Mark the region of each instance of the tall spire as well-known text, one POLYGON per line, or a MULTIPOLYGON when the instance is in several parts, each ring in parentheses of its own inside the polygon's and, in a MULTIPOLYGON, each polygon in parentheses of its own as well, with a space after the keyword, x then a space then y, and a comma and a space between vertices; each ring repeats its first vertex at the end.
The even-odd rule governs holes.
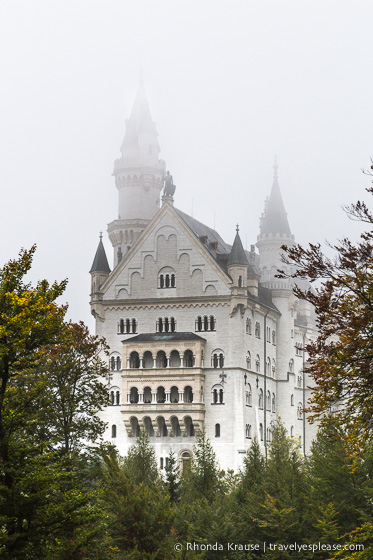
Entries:
POLYGON ((229 256, 227 265, 228 267, 233 265, 248 266, 248 261, 240 238, 239 231, 239 227, 237 223, 236 230, 236 234, 234 242, 229 256))
POLYGON ((118 207, 118 218, 109 224, 108 229, 110 240, 114 248, 114 267, 118 264, 121 258, 133 244, 159 209, 160 203, 160 192, 163 186, 163 178, 165 174, 165 162, 159 158, 159 152, 158 135, 155 124, 152 118, 142 76, 141 75, 132 110, 126 124, 125 136, 121 148, 121 157, 114 162, 114 174, 119 196, 118 207))
POLYGON ((102 232, 100 232, 100 238, 98 246, 90 272, 91 273, 97 272, 110 273, 111 271, 107 259, 106 254, 102 240, 102 232))
POLYGON ((139 84, 130 117, 126 122, 126 132, 122 143, 121 150, 123 157, 136 157, 149 159, 149 155, 157 157, 160 151, 157 139, 158 135, 156 129, 155 124, 152 119, 149 104, 144 85, 142 74, 141 73, 139 84), (151 151, 148 150, 151 144, 151 151))
POLYGON ((264 212, 261 219, 260 230, 260 235, 277 234, 291 236, 291 232, 279 186, 278 179, 278 165, 275 157, 275 162, 273 167, 274 171, 274 175, 272 187, 269 199, 266 202, 264 212))

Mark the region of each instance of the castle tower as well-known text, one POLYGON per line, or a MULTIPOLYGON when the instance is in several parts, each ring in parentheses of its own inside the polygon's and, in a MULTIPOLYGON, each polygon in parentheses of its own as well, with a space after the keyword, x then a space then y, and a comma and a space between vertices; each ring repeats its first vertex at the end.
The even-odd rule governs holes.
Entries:
POLYGON ((282 280, 275 277, 278 269, 286 269, 286 267, 281 261, 282 245, 294 246, 294 237, 291 233, 278 181, 278 167, 275 160, 274 169, 274 176, 273 183, 270 195, 266 201, 264 211, 260 220, 260 233, 257 239, 257 246, 259 250, 260 258, 261 283, 266 287, 272 289, 291 289, 290 281, 286 280, 282 280))
POLYGON ((143 83, 141 79, 130 117, 126 122, 126 129, 121 148, 121 157, 115 161, 113 174, 119 194, 118 218, 108 225, 109 238, 114 248, 114 267, 118 264, 122 257, 132 245, 158 210, 160 205, 160 194, 163 184, 163 178, 165 174, 165 162, 159 159, 160 148, 158 142, 158 134, 151 116, 149 105, 143 83))
POLYGON ((285 379, 289 368, 288 364, 294 353, 294 311, 295 297, 292 291, 292 284, 290 279, 283 279, 275 278, 279 268, 290 273, 292 271, 280 260, 283 253, 281 245, 294 246, 294 237, 291 233, 279 186, 277 173, 278 167, 275 160, 274 169, 274 178, 270 196, 266 201, 264 210, 260 222, 260 233, 257 239, 257 246, 259 250, 261 283, 265 287, 271 289, 272 300, 281 314, 277 324, 277 369, 279 378, 285 379))
POLYGON ((238 224, 237 226, 235 239, 228 259, 227 266, 228 273, 232 279, 231 294, 232 292, 231 305, 231 316, 235 312, 237 308, 241 308, 242 316, 247 306, 247 287, 248 265, 249 264, 240 238, 238 224))

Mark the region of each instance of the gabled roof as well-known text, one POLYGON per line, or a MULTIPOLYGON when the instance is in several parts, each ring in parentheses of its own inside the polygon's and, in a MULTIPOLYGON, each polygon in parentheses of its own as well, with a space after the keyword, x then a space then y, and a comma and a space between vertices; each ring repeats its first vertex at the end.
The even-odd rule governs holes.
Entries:
POLYGON ((209 244, 208 249, 213 253, 230 253, 230 246, 226 244, 219 234, 216 231, 180 210, 175 208, 176 211, 186 224, 197 237, 201 239, 207 236, 209 244), (213 244, 217 244, 216 250, 213 248, 213 244))
POLYGON ((100 235, 100 240, 98 246, 90 272, 90 273, 95 272, 102 272, 110 274, 111 270, 108 264, 108 259, 107 261, 106 253, 102 241, 102 235, 100 235))
POLYGON ((237 231, 233 245, 228 259, 227 266, 235 265, 239 265, 246 266, 249 264, 239 235, 238 226, 237 227, 237 231))

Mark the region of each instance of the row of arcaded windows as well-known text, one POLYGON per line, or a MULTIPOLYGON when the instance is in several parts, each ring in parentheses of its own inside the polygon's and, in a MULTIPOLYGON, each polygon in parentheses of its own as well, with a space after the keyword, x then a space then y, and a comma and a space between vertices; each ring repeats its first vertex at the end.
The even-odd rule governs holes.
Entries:
POLYGON ((163 318, 158 318, 156 322, 156 332, 160 332, 160 333, 164 332, 166 333, 171 332, 175 332, 176 330, 176 322, 174 317, 165 317, 163 318))
MULTIPOLYGON (((153 422, 150 417, 146 416, 142 418, 142 424, 148 436, 151 437, 157 436, 164 437, 178 437, 182 436, 193 437, 195 434, 195 427, 192 419, 189 415, 183 418, 183 423, 181 426, 179 420, 176 416, 172 416, 167 423, 163 416, 160 416, 153 422)), ((137 437, 140 432, 140 425, 137 417, 134 416, 130 418, 131 429, 134 436, 137 437)))
POLYGON ((128 363, 128 367, 131 369, 147 369, 156 368, 161 369, 171 367, 186 367, 184 368, 194 367, 195 363, 195 356, 191 350, 186 350, 181 356, 178 350, 172 350, 168 356, 166 354, 163 350, 159 350, 155 356, 149 351, 145 351, 141 357, 137 351, 131 352, 128 363))
POLYGON ((110 360, 109 361, 109 367, 110 371, 120 371, 121 369, 121 360, 119 356, 111 356, 110 360))
POLYGON ((215 331, 216 329, 216 321, 214 316, 210 316, 204 315, 206 316, 199 316, 196 318, 195 325, 195 331, 200 332, 211 331, 215 331))
MULTIPOLYGON (((216 318, 212 315, 206 316, 198 316, 195 320, 195 332, 201 332, 216 331, 216 318)), ((136 318, 129 319, 119 318, 117 326, 117 334, 136 334, 138 329, 138 324, 136 318)), ((176 325, 176 321, 174 317, 159 317, 156 321, 156 332, 176 332, 177 328, 176 325)))
POLYGON ((113 405, 120 405, 120 393, 119 389, 112 389, 110 392, 110 404, 113 405))
POLYGON ((174 404, 179 403, 192 403, 194 398, 193 391, 191 386, 185 386, 184 389, 180 389, 176 386, 172 386, 170 390, 166 391, 164 387, 160 385, 154 392, 149 386, 143 388, 142 392, 136 387, 131 387, 128 397, 128 402, 132 404, 144 403, 145 404, 157 403, 159 404, 170 403, 174 404))
POLYGON ((175 288, 176 286, 176 277, 174 273, 170 274, 168 273, 166 274, 160 274, 159 277, 159 285, 158 283, 159 288, 163 289, 164 288, 175 288))
MULTIPOLYGON (((270 391, 267 392, 266 405, 266 410, 269 411, 275 412, 276 410, 276 398, 274 393, 272 393, 272 399, 270 391)), ((259 409, 264 409, 264 394, 262 389, 260 389, 259 392, 259 404, 258 402, 259 409)))
MULTIPOLYGON (((276 345, 276 331, 271 329, 270 327, 267 327, 266 338, 267 342, 276 345)), ((252 335, 252 321, 249 317, 246 320, 246 332, 248 335, 252 335)), ((261 330, 259 321, 255 321, 255 337, 260 339, 261 337, 261 330)))
POLYGON ((137 323, 136 319, 132 318, 133 319, 125 318, 127 319, 121 318, 120 318, 118 322, 118 328, 117 330, 118 334, 133 334, 137 333, 137 323))

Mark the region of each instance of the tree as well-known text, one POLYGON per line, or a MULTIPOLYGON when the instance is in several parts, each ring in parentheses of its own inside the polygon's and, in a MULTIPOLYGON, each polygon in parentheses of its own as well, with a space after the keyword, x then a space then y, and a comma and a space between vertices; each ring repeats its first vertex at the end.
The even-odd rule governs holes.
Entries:
POLYGON ((144 483, 149 486, 161 485, 161 480, 157 466, 154 449, 149 440, 147 433, 142 429, 135 442, 130 448, 127 456, 125 459, 125 466, 136 484, 144 483))
POLYGON ((132 459, 137 452, 136 461, 121 460, 114 448, 104 454, 103 474, 102 479, 105 490, 102 497, 103 506, 109 517, 109 531, 112 541, 112 545, 120 554, 119 559, 144 560, 168 560, 173 557, 173 545, 174 539, 172 531, 173 512, 167 490, 162 485, 151 483, 151 478, 141 476, 142 480, 132 468, 136 465, 144 465, 138 460, 146 454, 148 465, 151 458, 149 454, 147 438, 143 435, 140 440, 140 445, 135 444, 132 448, 132 459))
MULTIPOLYGON (((350 218, 370 225, 370 229, 361 234, 359 242, 355 243, 346 238, 329 247, 334 251, 334 258, 329 258, 322 252, 320 244, 310 244, 307 249, 297 245, 291 248, 282 247, 286 254, 284 262, 295 268, 291 278, 308 280, 314 286, 304 289, 295 285, 294 294, 308 301, 313 305, 316 313, 319 332, 318 337, 307 344, 306 349, 309 357, 306 371, 311 375, 315 382, 310 410, 313 417, 323 423, 332 421, 341 425, 347 424, 350 428, 350 436, 353 428, 357 436, 369 437, 369 428, 373 428, 373 234, 371 228, 373 216, 365 203, 360 201, 345 209, 350 218), (339 404, 332 418, 324 414, 339 404)), ((288 277, 282 270, 279 277, 288 277)), ((368 193, 373 194, 373 188, 367 188, 368 193)))
POLYGON ((96 355, 101 343, 94 337, 89 337, 86 326, 63 323, 66 307, 58 306, 55 300, 64 290, 66 282, 50 284, 43 279, 35 288, 23 281, 31 267, 35 246, 29 251, 21 251, 19 259, 8 263, 0 271, 0 524, 0 548, 2 558, 16 560, 35 560, 41 558, 48 560, 67 560, 84 557, 92 559, 105 540, 105 520, 98 503, 100 490, 94 486, 89 466, 89 452, 82 452, 82 444, 95 441, 102 431, 103 426, 93 414, 107 402, 107 395, 97 378, 103 371, 96 355))
POLYGON ((177 462, 175 455, 171 450, 165 467, 166 477, 166 483, 170 497, 171 503, 177 502, 180 496, 180 491, 179 489, 180 485, 178 469, 177 462))
POLYGON ((183 493, 188 501, 192 498, 197 498, 204 497, 209 501, 215 499, 217 493, 221 492, 222 488, 222 480, 220 475, 215 453, 213 449, 210 441, 204 432, 196 438, 193 448, 193 457, 191 467, 187 472, 183 473, 183 493))
POLYGON ((23 395, 16 395, 20 404, 29 397, 33 381, 38 387, 42 386, 42 391, 35 397, 34 402, 37 406, 37 416, 38 422, 36 428, 38 439, 47 439, 49 445, 66 453, 80 450, 89 443, 96 442, 102 435, 105 429, 105 423, 96 416, 109 402, 108 392, 100 378, 107 372, 107 368, 100 356, 101 352, 106 350, 107 346, 103 341, 96 336, 90 335, 88 328, 82 323, 70 323, 62 325, 58 338, 58 343, 47 347, 42 350, 42 362, 30 380, 26 377, 26 388, 23 395))

